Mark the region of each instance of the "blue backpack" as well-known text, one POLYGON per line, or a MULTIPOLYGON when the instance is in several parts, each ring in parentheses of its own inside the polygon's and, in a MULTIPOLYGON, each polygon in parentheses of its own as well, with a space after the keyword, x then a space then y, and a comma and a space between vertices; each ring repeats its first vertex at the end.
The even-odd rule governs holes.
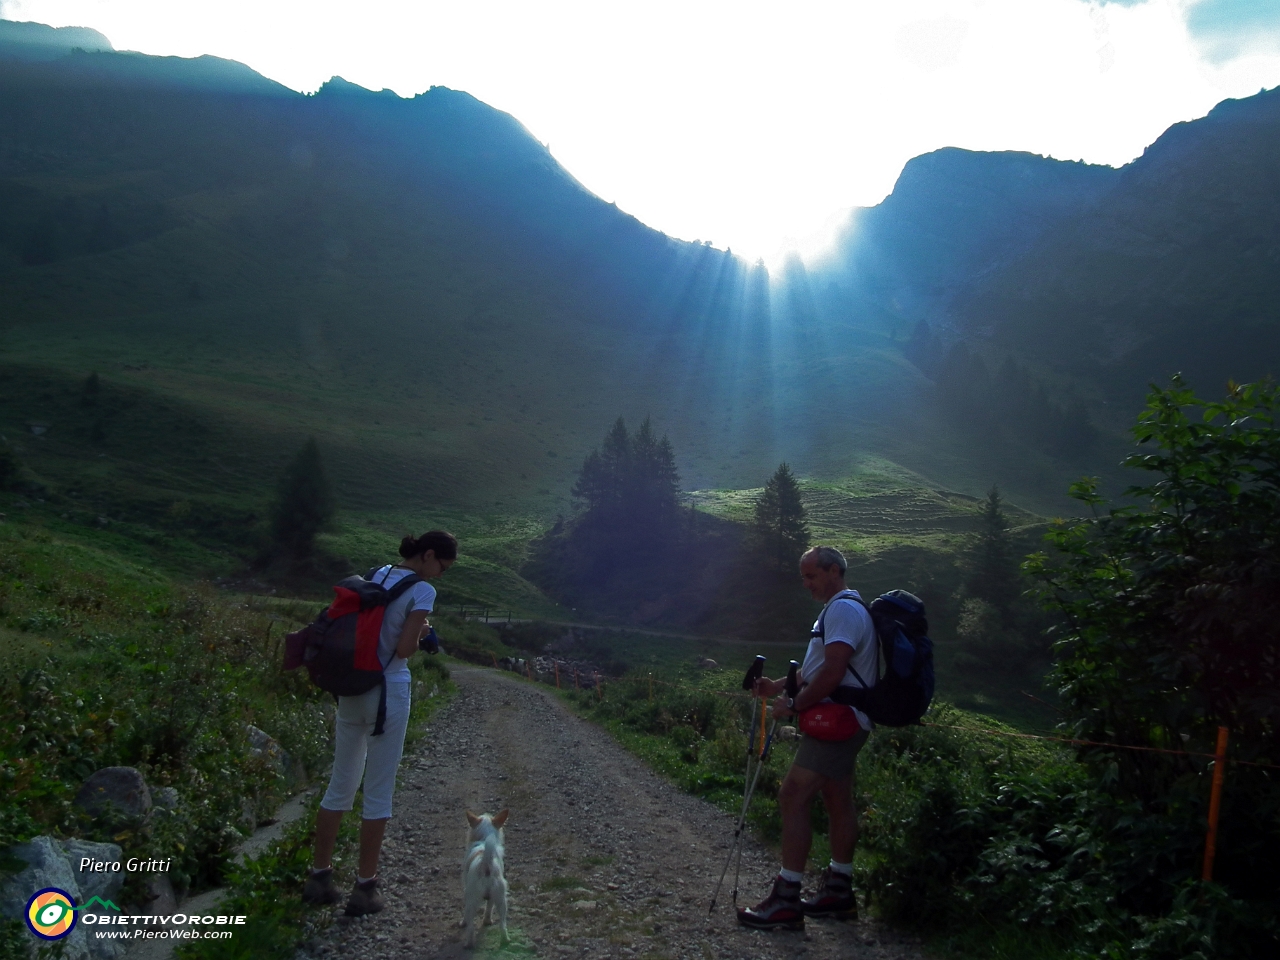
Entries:
MULTIPOLYGON (((871 615, 878 639, 877 656, 877 674, 880 670, 880 659, 884 660, 884 672, 869 685, 850 664, 849 669, 863 688, 839 687, 832 695, 832 700, 861 710, 877 725, 899 727, 918 724, 933 699, 935 684, 932 640, 927 636, 928 628, 923 601, 905 590, 896 589, 883 594, 869 604, 855 596, 842 597, 860 603, 871 615)), ((823 637, 825 609, 812 634, 816 637, 823 637)))

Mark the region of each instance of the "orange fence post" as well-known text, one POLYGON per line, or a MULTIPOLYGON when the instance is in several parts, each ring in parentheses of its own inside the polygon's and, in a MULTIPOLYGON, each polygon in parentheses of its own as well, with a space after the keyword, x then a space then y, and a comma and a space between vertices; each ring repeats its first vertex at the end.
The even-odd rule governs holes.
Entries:
POLYGON ((530 663, 526 658, 526 673, 527 679, 532 680, 532 677, 530 663))
POLYGON ((560 678, 559 674, 558 661, 553 661, 554 668, 555 674, 555 684, 557 689, 560 689, 560 678))
POLYGON ((491 652, 491 656, 493 663, 494 668, 497 668, 498 666, 496 655, 491 652))
POLYGON ((1215 754, 1210 803, 1202 875, 1202 880, 1207 882, 1212 880, 1213 864, 1216 851, 1216 839, 1228 739, 1228 728, 1219 726, 1215 754))

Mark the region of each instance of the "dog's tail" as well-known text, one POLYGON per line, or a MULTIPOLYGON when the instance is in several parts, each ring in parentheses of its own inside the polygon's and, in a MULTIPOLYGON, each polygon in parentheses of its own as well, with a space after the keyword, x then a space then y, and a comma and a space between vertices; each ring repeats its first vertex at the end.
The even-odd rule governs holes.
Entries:
POLYGON ((499 846, 499 841, 496 831, 488 835, 484 842, 484 848, 481 863, 481 875, 488 878, 494 874, 494 866, 499 846))

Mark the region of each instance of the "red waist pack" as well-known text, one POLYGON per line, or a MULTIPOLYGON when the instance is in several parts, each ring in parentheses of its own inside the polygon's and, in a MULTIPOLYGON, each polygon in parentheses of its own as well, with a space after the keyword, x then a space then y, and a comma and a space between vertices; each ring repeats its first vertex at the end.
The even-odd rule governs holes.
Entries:
POLYGON ((853 708, 846 705, 834 703, 823 703, 799 713, 799 729, 804 734, 818 740, 836 742, 848 740, 857 734, 861 728, 853 708))

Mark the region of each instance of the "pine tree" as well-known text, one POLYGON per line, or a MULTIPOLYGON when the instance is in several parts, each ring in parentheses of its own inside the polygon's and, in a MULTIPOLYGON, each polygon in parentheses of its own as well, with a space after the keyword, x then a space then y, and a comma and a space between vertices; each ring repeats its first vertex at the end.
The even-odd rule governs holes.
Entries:
POLYGON ((592 539, 633 547, 640 542, 662 538, 679 517, 679 477, 675 466, 673 449, 667 437, 656 438, 648 417, 633 436, 628 431, 621 416, 607 434, 601 446, 586 457, 572 491, 573 495, 583 506, 581 529, 592 539))
POLYGON ((625 497, 625 488, 630 470, 631 454, 631 440, 623 418, 619 417, 607 435, 601 447, 588 455, 572 490, 573 497, 583 503, 587 514, 597 518, 614 515, 625 497))
POLYGON ((676 514, 679 504, 679 479, 674 460, 674 452, 666 435, 659 439, 654 436, 650 420, 647 416, 632 440, 628 489, 626 495, 630 514, 640 523, 647 527, 662 526, 676 514))
POLYGON ((1018 559, 1009 532, 1009 522, 1002 508, 998 487, 994 485, 989 490, 980 518, 980 527, 970 551, 967 587, 970 595, 986 601, 1006 616, 1020 591, 1018 559))
POLYGON ((21 464, 16 455, 5 441, 0 438, 0 489, 17 488, 21 475, 21 464))
POLYGON ((90 373, 81 384, 80 403, 82 407, 89 408, 98 404, 101 392, 101 384, 99 376, 96 371, 90 373))
POLYGON ((755 505, 755 533, 763 551, 781 570, 794 565, 810 542, 806 511, 801 500, 798 484, 788 465, 784 461, 766 484, 755 505))
POLYGON ((310 437, 285 470, 280 479, 272 520, 274 538, 281 550, 294 558, 301 559, 312 554, 316 535, 330 527, 336 513, 336 506, 315 439, 310 437))

